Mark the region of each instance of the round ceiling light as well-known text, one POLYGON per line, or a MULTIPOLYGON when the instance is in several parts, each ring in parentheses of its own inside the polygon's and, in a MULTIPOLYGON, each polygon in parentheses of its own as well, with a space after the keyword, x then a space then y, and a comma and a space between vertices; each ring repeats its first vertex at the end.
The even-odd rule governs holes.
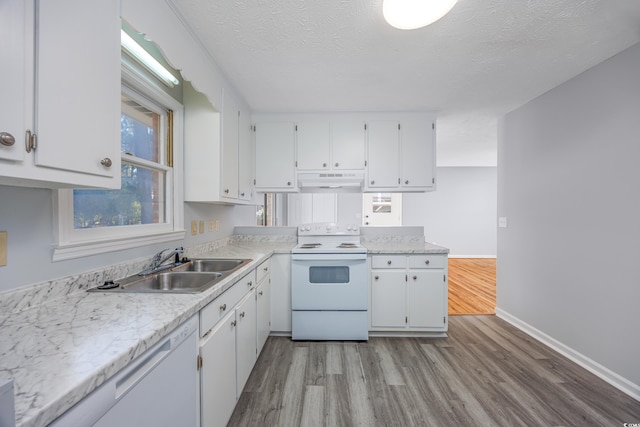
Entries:
POLYGON ((408 30, 420 28, 430 24, 438 20, 448 13, 458 1, 456 0, 383 0, 383 14, 387 22, 392 26, 399 29, 408 30))

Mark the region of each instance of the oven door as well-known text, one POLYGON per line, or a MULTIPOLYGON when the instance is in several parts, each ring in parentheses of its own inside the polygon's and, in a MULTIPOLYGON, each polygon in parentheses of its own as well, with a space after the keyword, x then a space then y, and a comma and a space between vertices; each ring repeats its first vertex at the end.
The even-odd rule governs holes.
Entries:
POLYGON ((353 254, 339 253, 337 254, 293 254, 291 266, 292 270, 292 310, 368 310, 368 294, 366 254, 353 254))

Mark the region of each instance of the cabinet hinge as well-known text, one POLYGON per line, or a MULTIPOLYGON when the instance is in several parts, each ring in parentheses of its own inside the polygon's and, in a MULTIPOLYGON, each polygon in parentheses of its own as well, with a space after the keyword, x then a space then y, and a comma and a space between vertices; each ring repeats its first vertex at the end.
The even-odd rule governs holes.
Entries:
POLYGON ((298 131, 298 127, 299 126, 295 125, 295 131, 298 131))
POLYGON ((295 167, 299 166, 298 165, 298 163, 296 160, 295 162, 295 167))
POLYGON ((203 364, 203 360, 201 356, 199 354, 197 357, 197 361, 196 366, 197 364, 197 370, 200 370, 202 368, 203 364))
POLYGON ((408 275, 405 275, 405 281, 408 282, 408 275))
POLYGON ((408 324, 408 316, 406 316, 405 319, 405 323, 408 324))
POLYGON ((253 185, 256 185, 256 179, 253 180, 253 185))
POLYGON ((443 281, 446 282, 446 275, 443 275, 443 281))
POLYGON ((443 324, 446 324, 446 316, 443 316, 443 324))
POLYGON ((254 124, 252 127, 253 132, 257 131, 256 130, 256 126, 254 124))
POLYGON ((435 129, 435 123, 432 123, 432 129, 436 130, 435 129))
POLYGON ((367 129, 367 125, 365 122, 364 126, 365 132, 367 129))
POLYGON ((402 129, 401 128, 401 126, 399 122, 398 124, 398 130, 402 129))
POLYGON ((435 184, 435 179, 433 176, 432 180, 432 184, 435 184))
POLYGON ((32 151, 36 150, 37 146, 37 135, 33 133, 29 130, 27 130, 25 136, 25 148, 27 153, 29 153, 32 151))
POLYGON ((398 184, 401 184, 401 178, 398 178, 398 184))
POLYGON ((365 159, 364 166, 366 167, 367 166, 367 162, 365 159))

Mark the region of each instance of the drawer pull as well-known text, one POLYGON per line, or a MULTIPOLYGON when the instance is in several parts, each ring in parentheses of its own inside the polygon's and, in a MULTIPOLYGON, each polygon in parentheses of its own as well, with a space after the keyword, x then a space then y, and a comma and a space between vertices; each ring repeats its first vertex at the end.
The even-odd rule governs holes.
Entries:
POLYGON ((221 311, 225 311, 227 307, 226 303, 222 305, 221 304, 220 309, 221 311))
POLYGON ((248 281, 250 282, 247 282, 247 284, 250 288, 253 284, 252 281, 248 281))
POLYGON ((426 265, 429 265, 430 263, 429 259, 428 261, 427 259, 425 262, 426 265))

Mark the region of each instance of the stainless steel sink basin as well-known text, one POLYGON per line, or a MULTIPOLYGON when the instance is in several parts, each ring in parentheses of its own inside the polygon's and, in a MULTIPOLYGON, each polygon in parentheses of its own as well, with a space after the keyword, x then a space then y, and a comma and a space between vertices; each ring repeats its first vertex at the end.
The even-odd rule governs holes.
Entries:
POLYGON ((164 292, 187 293, 194 293, 201 292, 216 283, 224 275, 221 273, 210 273, 180 272, 173 271, 147 276, 127 284, 121 285, 123 291, 134 292, 164 292))
POLYGON ((223 279, 237 269, 252 261, 251 259, 225 259, 221 258, 209 259, 195 259, 173 268, 168 271, 158 272, 144 276, 134 275, 118 281, 105 282, 105 284, 88 290, 90 292, 111 292, 168 293, 197 293, 205 291, 223 279))
POLYGON ((187 263, 172 269, 176 271, 213 272, 230 272, 251 261, 251 259, 194 259, 187 263))

